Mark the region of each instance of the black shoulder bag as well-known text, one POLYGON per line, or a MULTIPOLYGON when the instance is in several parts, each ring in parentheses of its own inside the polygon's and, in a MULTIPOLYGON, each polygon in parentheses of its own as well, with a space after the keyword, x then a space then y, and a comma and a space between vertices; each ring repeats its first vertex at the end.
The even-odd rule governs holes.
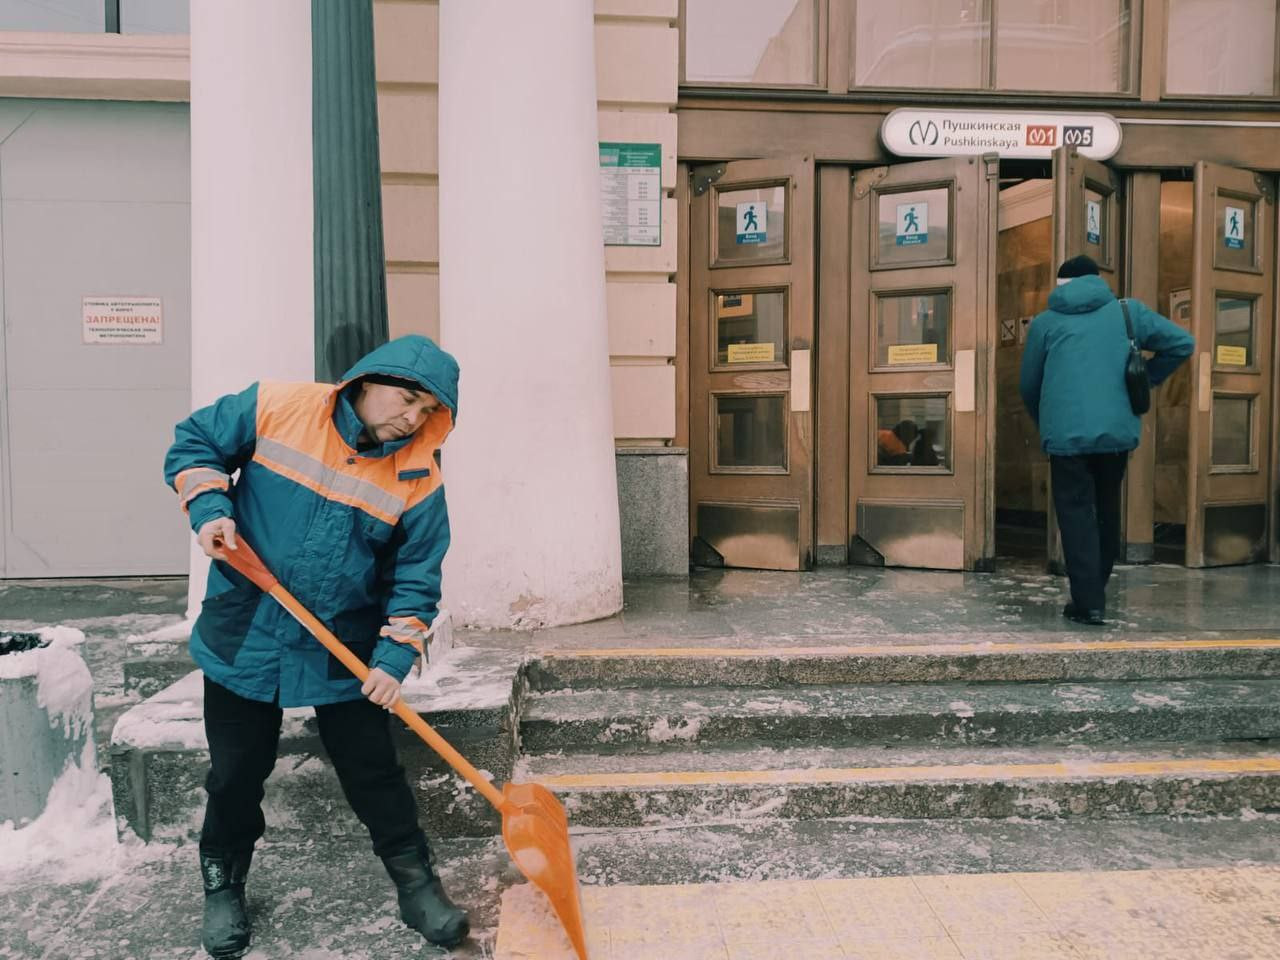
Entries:
POLYGON ((1129 344, 1129 351, 1125 371, 1125 383, 1132 411, 1140 417, 1150 409, 1150 384, 1145 360, 1140 347, 1135 338, 1127 302, 1121 298, 1120 303, 1125 321, 1129 344))

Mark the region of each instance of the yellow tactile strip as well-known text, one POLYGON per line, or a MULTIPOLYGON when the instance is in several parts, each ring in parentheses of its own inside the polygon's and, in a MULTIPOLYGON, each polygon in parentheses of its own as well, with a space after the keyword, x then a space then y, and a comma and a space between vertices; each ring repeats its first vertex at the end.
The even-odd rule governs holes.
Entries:
POLYGON ((1081 761, 1017 764, 975 764, 721 771, 658 771, 571 775, 545 775, 538 778, 546 787, 563 789, 589 789, 766 784, 863 783, 870 782, 1069 779, 1107 779, 1174 776, 1204 778, 1254 774, 1280 774, 1280 755, 1233 759, 1198 758, 1140 761, 1081 761))
MULTIPOLYGON (((667 886, 586 887, 582 890, 591 960, 971 960, 1275 960, 1280 957, 1280 867, 1140 871, 961 875, 667 886)), ((544 899, 534 888, 523 884, 504 893, 495 960, 574 960, 574 955, 544 899)))
POLYGON ((1137 640, 1086 641, 1082 640, 907 644, 876 644, 794 647, 688 647, 549 649, 539 651, 538 656, 545 659, 656 658, 720 659, 820 657, 827 658, 851 657, 1013 655, 1031 653, 1164 651, 1237 649, 1280 649, 1280 636, 1230 639, 1137 640))

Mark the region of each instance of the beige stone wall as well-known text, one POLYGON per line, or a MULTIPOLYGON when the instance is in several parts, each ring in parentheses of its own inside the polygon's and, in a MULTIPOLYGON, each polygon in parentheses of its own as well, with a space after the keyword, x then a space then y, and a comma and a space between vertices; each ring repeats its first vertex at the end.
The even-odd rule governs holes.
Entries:
POLYGON ((416 331, 437 338, 439 325, 437 112, 438 108, 438 3, 419 0, 378 0, 374 4, 376 64, 385 249, 390 333, 394 336, 416 331))
MULTIPOLYGON (((606 141, 659 142, 663 147, 663 244, 654 248, 606 247, 606 289, 613 382, 614 432, 619 443, 668 442, 675 435, 676 243, 676 102, 678 69, 678 0, 595 0, 599 139, 606 141)), ((375 0, 374 9, 389 317, 392 336, 415 331, 435 337, 439 332, 438 179, 437 145, 438 87, 438 3, 431 0, 375 0)))

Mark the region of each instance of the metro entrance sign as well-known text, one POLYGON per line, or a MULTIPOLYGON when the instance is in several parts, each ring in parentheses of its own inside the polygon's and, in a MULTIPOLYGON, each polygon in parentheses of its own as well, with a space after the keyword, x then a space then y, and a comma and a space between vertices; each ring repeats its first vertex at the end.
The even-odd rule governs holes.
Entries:
POLYGON ((895 155, 907 157, 933 157, 996 154, 1008 158, 1047 159, 1060 146, 1076 146, 1081 155, 1098 160, 1108 159, 1118 151, 1122 136, 1120 125, 1112 116, 1103 113, 995 112, 959 110, 937 110, 908 108, 893 111, 883 121, 881 135, 885 147, 895 155))

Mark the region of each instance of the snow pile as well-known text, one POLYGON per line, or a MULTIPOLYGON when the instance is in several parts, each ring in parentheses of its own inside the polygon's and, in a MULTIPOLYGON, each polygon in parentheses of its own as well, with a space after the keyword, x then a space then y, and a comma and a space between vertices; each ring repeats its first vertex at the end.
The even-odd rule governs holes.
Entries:
POLYGON ((0 657, 0 680, 36 679, 37 704, 46 713, 51 728, 73 743, 83 741, 83 747, 71 756, 51 787, 42 812, 35 820, 20 827, 11 820, 0 823, 0 877, 7 873, 55 872, 70 882, 102 875, 112 867, 116 840, 109 779, 98 771, 92 732, 92 676, 74 648, 85 640, 82 632, 65 626, 39 630, 47 645, 0 657))
MULTIPOLYGON (((64 736, 72 740, 87 735, 87 748, 92 753, 92 713, 93 681, 87 666, 74 648, 84 641, 84 633, 72 628, 56 627, 39 632, 50 640, 49 645, 34 651, 37 661, 38 704, 46 710, 51 726, 61 722, 64 736)), ((91 756, 91 768, 96 765, 91 756)))
POLYGON ((153 748, 208 749, 203 723, 203 676, 199 670, 194 670, 156 695, 127 711, 116 723, 111 738, 111 743, 138 748, 153 748))
POLYGON ((79 763, 70 763, 53 785, 43 813, 35 820, 19 829, 11 820, 0 824, 0 887, 6 886, 5 874, 23 875, 24 883, 31 874, 54 875, 58 882, 76 883, 108 875, 116 868, 117 843, 109 778, 95 769, 92 740, 86 744, 79 763))
POLYGON ((126 638, 126 642, 130 644, 169 643, 185 642, 189 640, 194 623, 194 619, 185 619, 142 633, 131 633, 126 638))
POLYGON ((14 680, 35 676, 37 684, 37 703, 46 711, 51 727, 61 725, 64 737, 77 740, 91 730, 93 682, 89 670, 74 648, 84 641, 85 635, 77 629, 58 626, 37 631, 46 645, 0 656, 0 680, 14 680))

